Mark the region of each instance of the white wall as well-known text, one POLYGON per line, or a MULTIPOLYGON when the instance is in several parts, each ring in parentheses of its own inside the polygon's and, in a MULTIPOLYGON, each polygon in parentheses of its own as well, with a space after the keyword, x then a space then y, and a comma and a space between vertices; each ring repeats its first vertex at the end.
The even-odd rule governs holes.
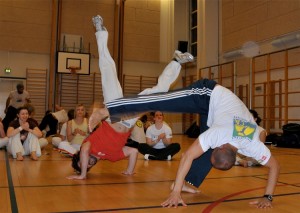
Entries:
POLYGON ((37 69, 45 69, 49 70, 50 58, 51 57, 47 54, 38 54, 14 52, 0 51, 0 77, 8 77, 21 78, 25 78, 26 76, 26 68, 37 69), (12 71, 11 73, 7 74, 3 71, 6 67, 10 67, 12 71))

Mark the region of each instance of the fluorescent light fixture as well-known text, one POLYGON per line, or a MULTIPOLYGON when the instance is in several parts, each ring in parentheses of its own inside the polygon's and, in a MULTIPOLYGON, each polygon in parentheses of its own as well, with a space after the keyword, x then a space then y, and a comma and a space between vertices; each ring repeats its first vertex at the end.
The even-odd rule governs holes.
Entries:
POLYGON ((223 57, 227 59, 231 58, 235 58, 243 55, 243 50, 239 49, 237 50, 236 50, 224 53, 223 57))
POLYGON ((280 47, 284 45, 288 45, 293 43, 297 41, 300 41, 300 34, 292 34, 294 35, 289 35, 281 37, 278 38, 272 41, 271 44, 276 47, 280 47))

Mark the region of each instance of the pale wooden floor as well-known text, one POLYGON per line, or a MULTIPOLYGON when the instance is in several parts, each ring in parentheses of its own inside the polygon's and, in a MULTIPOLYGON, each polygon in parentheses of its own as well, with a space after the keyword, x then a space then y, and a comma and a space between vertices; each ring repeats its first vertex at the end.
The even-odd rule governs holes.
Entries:
MULTIPOLYGON (((237 167, 225 172, 212 170, 200 188, 201 193, 197 194, 182 193, 183 199, 188 203, 188 207, 180 207, 176 209, 161 208, 159 204, 168 197, 170 185, 174 179, 181 154, 176 155, 172 161, 145 161, 142 155, 139 155, 135 175, 131 177, 123 176, 120 172, 127 167, 127 159, 114 163, 104 161, 100 162, 89 172, 88 179, 80 181, 69 180, 64 177, 73 173, 70 163, 70 159, 61 155, 48 145, 39 161, 35 162, 27 158, 22 162, 18 162, 7 155, 4 150, 0 150, 0 212, 40 213, 45 212, 173 212, 261 212, 299 212, 300 206, 300 149, 293 149, 270 147, 273 153, 280 162, 281 166, 280 176, 274 199, 274 208, 267 210, 256 209, 247 203, 264 194, 264 188, 266 181, 267 169, 261 167, 247 168, 237 167)), ((185 136, 175 135, 173 140, 181 143, 183 152, 193 140, 185 136)))

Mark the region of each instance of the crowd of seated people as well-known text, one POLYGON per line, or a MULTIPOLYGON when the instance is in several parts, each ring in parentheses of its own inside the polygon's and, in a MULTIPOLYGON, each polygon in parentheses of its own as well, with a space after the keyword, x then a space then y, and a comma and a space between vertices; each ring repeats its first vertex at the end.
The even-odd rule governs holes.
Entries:
POLYGON ((25 156, 29 154, 32 160, 37 160, 41 155, 41 150, 49 144, 48 141, 55 147, 59 147, 59 144, 65 144, 61 147, 68 149, 68 147, 76 147, 74 153, 78 151, 83 140, 89 133, 88 130, 88 121, 86 117, 87 114, 83 105, 79 103, 76 107, 76 114, 74 117, 74 109, 70 109, 68 113, 61 107, 57 105, 55 106, 56 112, 52 112, 48 109, 40 124, 38 122, 35 118, 35 107, 28 101, 16 109, 16 118, 9 122, 6 132, 1 117, 0 120, 0 149, 6 149, 13 158, 23 162, 25 156), (81 127, 81 121, 84 127, 82 131, 81 127))
MULTIPOLYGON (((55 148, 72 156, 79 151, 83 140, 89 135, 87 114, 85 108, 82 104, 78 104, 75 108, 68 111, 57 105, 55 106, 56 112, 46 111, 45 114, 40 123, 35 119, 35 108, 32 103, 27 103, 17 109, 17 118, 10 123, 8 129, 5 133, 1 118, 0 123, 0 148, 6 148, 12 156, 18 160, 23 160, 25 155, 30 155, 32 159, 37 160, 41 155, 41 150, 46 147, 49 143, 55 148), (27 138, 29 144, 38 142, 34 152, 27 149, 27 138), (19 146, 16 152, 12 142, 12 141, 16 141, 16 138, 20 138, 18 142, 19 146), (26 122, 26 128, 21 125, 26 122), (33 134, 33 129, 34 131, 37 134, 33 134)), ((145 133, 147 128, 144 127, 154 123, 152 118, 154 113, 148 113, 141 117, 132 128, 130 136, 128 139, 126 146, 132 147, 137 149, 142 144, 146 144, 146 137, 145 133), (142 122, 142 117, 149 118, 143 121, 142 122)))

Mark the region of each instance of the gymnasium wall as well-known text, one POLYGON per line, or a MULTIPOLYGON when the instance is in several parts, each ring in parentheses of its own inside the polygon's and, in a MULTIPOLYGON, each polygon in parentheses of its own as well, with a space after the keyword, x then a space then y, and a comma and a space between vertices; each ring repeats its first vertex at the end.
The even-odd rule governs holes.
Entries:
POLYGON ((221 8, 222 18, 222 51, 225 52, 238 47, 242 46, 243 43, 247 41, 254 41, 259 42, 292 32, 298 31, 300 28, 300 22, 298 21, 300 18, 300 0, 242 0, 222 0, 221 8))

